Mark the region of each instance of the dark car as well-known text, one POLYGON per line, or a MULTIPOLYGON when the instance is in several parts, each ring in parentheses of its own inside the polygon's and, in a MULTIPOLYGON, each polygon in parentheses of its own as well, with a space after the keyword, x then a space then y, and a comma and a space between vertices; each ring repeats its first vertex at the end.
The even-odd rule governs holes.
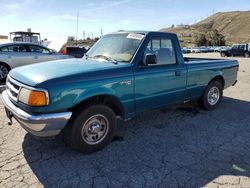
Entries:
POLYGON ((239 56, 250 57, 250 44, 237 44, 233 45, 231 48, 223 49, 221 50, 220 53, 222 57, 229 56, 239 56))
POLYGON ((66 54, 72 56, 76 58, 81 58, 86 54, 88 50, 83 47, 67 47, 66 50, 66 54))

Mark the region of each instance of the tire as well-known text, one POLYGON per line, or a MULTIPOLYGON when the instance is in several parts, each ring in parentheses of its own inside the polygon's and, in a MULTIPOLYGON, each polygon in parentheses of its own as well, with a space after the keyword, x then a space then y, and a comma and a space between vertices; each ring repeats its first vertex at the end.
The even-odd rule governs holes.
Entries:
POLYGON ((202 107, 207 110, 213 110, 220 104, 223 94, 223 87, 221 82, 217 81, 212 81, 207 87, 203 95, 200 100, 202 107))
POLYGON ((7 76, 10 70, 10 68, 7 64, 0 62, 0 83, 5 83, 7 76))
POLYGON ((221 57, 225 57, 227 55, 223 52, 221 52, 221 57))
POLYGON ((244 57, 249 58, 250 56, 249 52, 246 52, 244 55, 244 57))
POLYGON ((104 105, 98 104, 100 105, 93 105, 88 107, 72 117, 72 119, 65 129, 64 134, 65 139, 66 143, 76 150, 83 153, 90 153, 95 152, 102 149, 109 144, 112 140, 116 132, 117 123, 116 116, 112 109, 104 105))

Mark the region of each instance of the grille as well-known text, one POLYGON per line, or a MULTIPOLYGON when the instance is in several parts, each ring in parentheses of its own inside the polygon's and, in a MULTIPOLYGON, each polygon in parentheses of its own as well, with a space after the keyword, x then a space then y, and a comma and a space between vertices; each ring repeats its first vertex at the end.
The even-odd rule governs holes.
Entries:
POLYGON ((18 100, 19 91, 21 87, 19 83, 11 78, 9 77, 8 76, 6 83, 7 92, 10 98, 17 102, 18 100))

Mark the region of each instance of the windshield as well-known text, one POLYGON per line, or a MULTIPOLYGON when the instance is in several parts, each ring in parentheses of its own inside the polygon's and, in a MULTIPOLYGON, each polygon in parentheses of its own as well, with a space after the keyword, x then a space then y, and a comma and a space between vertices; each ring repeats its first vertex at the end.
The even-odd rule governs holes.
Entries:
POLYGON ((129 33, 123 33, 121 34, 111 34, 103 36, 88 52, 87 55, 88 58, 98 58, 105 57, 111 59, 115 61, 124 62, 128 62, 131 60, 139 46, 144 36, 143 34, 129 33))

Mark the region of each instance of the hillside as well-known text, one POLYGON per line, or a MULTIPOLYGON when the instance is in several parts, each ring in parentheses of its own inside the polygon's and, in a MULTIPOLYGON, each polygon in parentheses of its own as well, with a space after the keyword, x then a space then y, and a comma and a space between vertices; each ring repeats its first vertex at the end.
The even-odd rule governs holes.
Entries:
POLYGON ((239 43, 250 42, 250 11, 237 11, 233 12, 220 12, 213 15, 193 25, 192 25, 188 28, 165 28, 160 30, 163 31, 173 32, 177 33, 184 45, 192 44, 193 38, 195 34, 204 31, 209 31, 213 29, 216 29, 225 36, 225 38, 228 44, 235 43, 239 43))

